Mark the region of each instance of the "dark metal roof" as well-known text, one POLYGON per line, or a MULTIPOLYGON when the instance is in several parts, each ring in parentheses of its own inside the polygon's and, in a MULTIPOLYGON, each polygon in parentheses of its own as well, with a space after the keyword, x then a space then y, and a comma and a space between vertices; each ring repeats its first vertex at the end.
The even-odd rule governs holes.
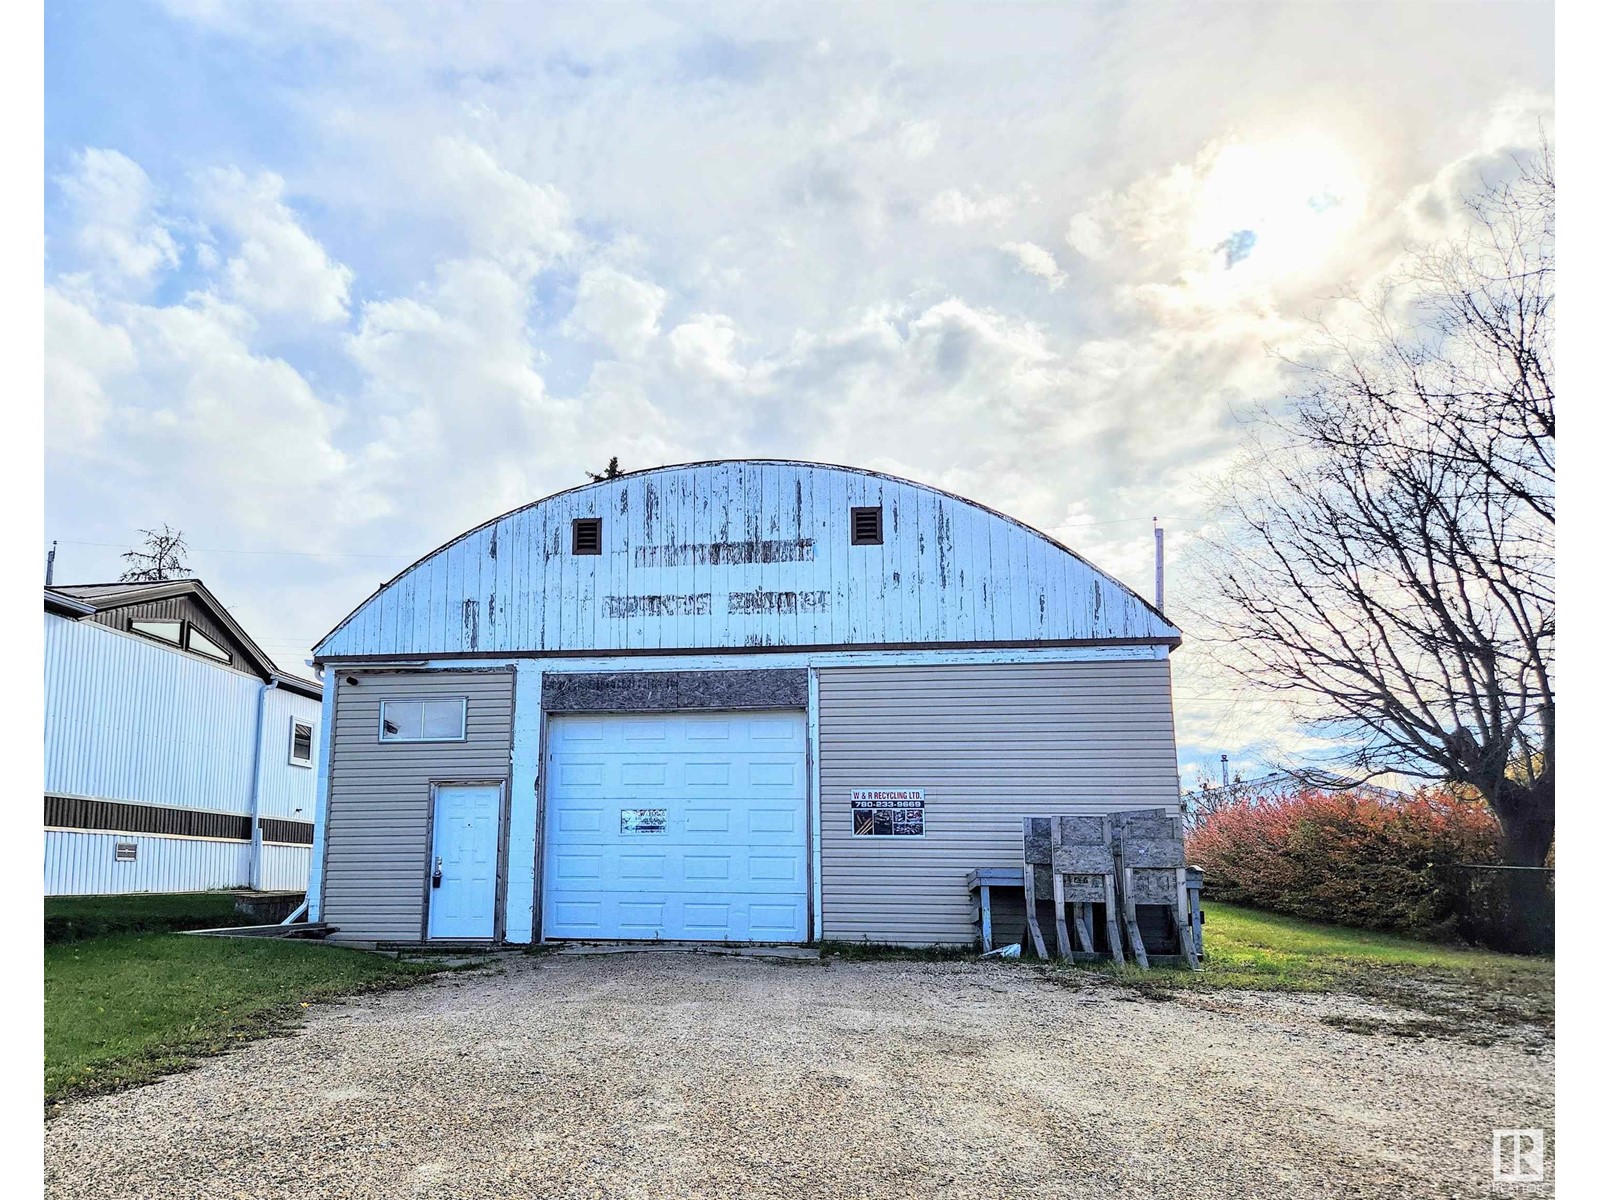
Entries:
POLYGON ((322 691, 320 683, 280 671, 269 657, 248 635, 216 597, 196 578, 143 583, 114 582, 58 586, 45 590, 45 606, 47 610, 78 616, 186 595, 235 638, 249 659, 253 672, 268 681, 276 681, 280 686, 312 698, 320 698, 322 691))
POLYGON ((44 606, 46 610, 73 616, 89 615, 95 611, 95 606, 50 588, 44 590, 44 606))

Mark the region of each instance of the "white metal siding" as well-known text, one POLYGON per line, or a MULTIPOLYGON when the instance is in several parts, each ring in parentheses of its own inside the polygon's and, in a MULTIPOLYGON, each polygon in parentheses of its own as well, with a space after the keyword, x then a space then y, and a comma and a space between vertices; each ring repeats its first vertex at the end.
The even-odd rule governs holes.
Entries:
POLYGON ((261 889, 268 891, 302 891, 306 890, 311 848, 307 846, 266 843, 261 847, 261 889))
MULTIPOLYGON (((262 684, 257 678, 96 624, 45 614, 44 725, 45 793, 239 814, 250 813, 257 706, 262 684)), ((249 886, 249 842, 222 842, 88 831, 46 834, 46 894, 95 894, 99 891, 187 891, 249 886), (113 862, 114 843, 129 840, 141 843, 140 858, 135 864, 113 862)), ((319 722, 320 702, 279 687, 266 693, 260 808, 261 817, 312 821, 317 771, 288 765, 290 720, 319 722)), ((303 848, 268 848, 263 857, 263 886, 284 890, 304 889, 309 852, 303 848)))
POLYGON ((315 757, 318 752, 321 701, 279 687, 266 693, 263 717, 263 732, 260 815, 266 818, 278 818, 311 823, 314 818, 316 783, 315 757), (289 763, 291 731, 294 720, 313 726, 313 761, 311 766, 295 766, 289 763))
POLYGON ((261 684, 256 678, 97 625, 45 614, 44 783, 45 792, 242 813, 248 813, 257 697, 261 684))
POLYGON ((1021 817, 1071 812, 1100 813, 1135 807, 1178 808, 1179 794, 1168 666, 1165 660, 1027 665, 818 670, 823 934, 826 938, 911 944, 967 943, 973 935, 965 877, 972 868, 1019 866, 1021 817), (851 788, 925 787, 927 832, 923 838, 853 837, 849 798, 851 788))
MULTIPOLYGON (((156 835, 46 830, 44 834, 45 895, 94 895, 145 892, 163 893, 228 889, 248 885, 250 846, 249 842, 165 837, 156 835), (119 841, 138 844, 137 860, 117 863, 114 848, 119 841)), ((303 869, 299 884, 283 883, 285 891, 304 884, 303 869)))
POLYGON ((510 767, 513 673, 503 672, 360 672, 358 686, 345 684, 350 672, 329 673, 325 686, 338 688, 334 703, 334 731, 324 834, 326 846, 322 870, 321 919, 337 927, 340 939, 419 941, 424 933, 424 893, 428 883, 430 783, 436 781, 480 782, 507 779, 510 767), (460 742, 381 743, 378 739, 381 700, 422 697, 467 697, 467 741, 460 742))
POLYGON ((782 942, 806 941, 808 919, 806 721, 803 712, 653 712, 553 717, 550 722, 544 928, 547 937, 782 942), (665 821, 659 833, 628 832, 621 826, 628 810, 660 811, 665 821))
POLYGON ((801 463, 749 461, 661 468, 566 492, 508 514, 445 546, 380 589, 317 647, 324 656, 860 645, 1107 639, 1174 639, 1178 632, 1129 589, 1042 535, 967 500, 906 481, 858 470, 801 463), (853 506, 882 506, 884 545, 851 546, 850 511, 853 506), (580 517, 603 518, 603 554, 571 555, 571 520, 580 517))

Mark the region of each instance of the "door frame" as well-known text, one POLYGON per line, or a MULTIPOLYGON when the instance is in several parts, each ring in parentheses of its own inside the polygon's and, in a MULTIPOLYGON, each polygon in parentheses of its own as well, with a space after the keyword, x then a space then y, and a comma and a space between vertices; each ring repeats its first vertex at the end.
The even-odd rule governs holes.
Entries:
POLYGON ((491 778, 433 778, 429 780, 429 802, 422 883, 423 899, 419 937, 420 942, 455 943, 487 943, 498 944, 504 942, 504 914, 506 879, 508 807, 507 802, 508 776, 491 778), (435 938, 430 935, 432 886, 431 879, 434 854, 434 833, 439 791, 440 787, 493 787, 497 789, 496 845, 492 935, 488 938, 435 938))

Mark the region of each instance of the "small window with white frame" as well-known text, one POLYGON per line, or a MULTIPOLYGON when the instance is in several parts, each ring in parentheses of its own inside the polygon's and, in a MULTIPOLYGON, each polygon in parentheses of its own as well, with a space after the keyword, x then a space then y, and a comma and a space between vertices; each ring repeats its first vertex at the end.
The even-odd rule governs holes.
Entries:
POLYGON ((188 650, 225 663, 230 663, 232 658, 227 650, 191 625, 188 634, 188 650))
POLYGON ((380 704, 380 742, 400 742, 465 741, 466 698, 430 699, 383 700, 380 704))
POLYGON ((313 764, 314 726, 310 723, 296 720, 292 722, 291 742, 289 760, 290 765, 310 768, 313 764))
POLYGON ((130 620, 129 627, 132 632, 174 645, 181 645, 182 641, 183 622, 176 620, 136 619, 130 620))

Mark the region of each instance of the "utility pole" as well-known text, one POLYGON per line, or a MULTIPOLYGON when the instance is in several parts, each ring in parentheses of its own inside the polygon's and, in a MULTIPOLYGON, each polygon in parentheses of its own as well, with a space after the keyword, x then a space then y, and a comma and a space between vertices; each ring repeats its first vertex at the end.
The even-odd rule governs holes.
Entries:
POLYGON ((53 539, 47 558, 45 581, 45 586, 50 588, 53 584, 53 569, 57 551, 57 542, 53 539))
POLYGON ((1222 753, 1221 760, 1222 786, 1226 792, 1230 785, 1229 778, 1229 759, 1227 753, 1222 753))

